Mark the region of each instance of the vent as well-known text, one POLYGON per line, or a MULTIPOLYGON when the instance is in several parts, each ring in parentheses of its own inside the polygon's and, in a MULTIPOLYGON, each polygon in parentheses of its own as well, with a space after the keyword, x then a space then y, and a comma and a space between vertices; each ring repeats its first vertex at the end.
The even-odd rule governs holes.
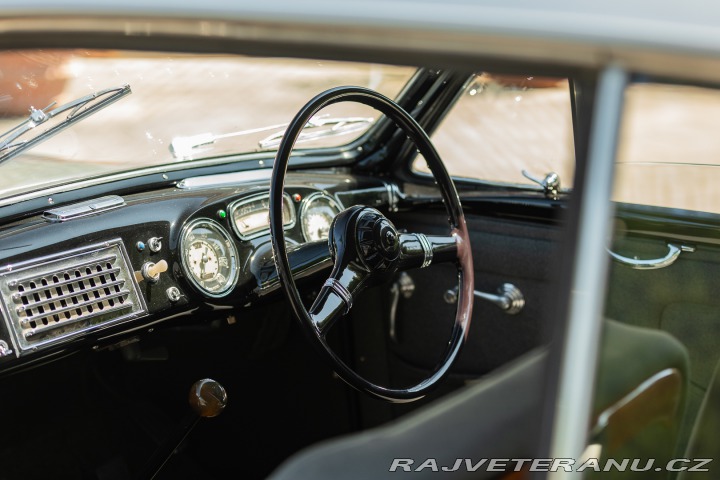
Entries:
POLYGON ((14 334, 20 353, 51 345, 63 340, 142 314, 146 311, 142 298, 138 294, 121 242, 118 240, 80 251, 66 252, 57 256, 15 266, 8 272, 0 275, 0 291, 3 295, 9 321, 9 327, 14 334))

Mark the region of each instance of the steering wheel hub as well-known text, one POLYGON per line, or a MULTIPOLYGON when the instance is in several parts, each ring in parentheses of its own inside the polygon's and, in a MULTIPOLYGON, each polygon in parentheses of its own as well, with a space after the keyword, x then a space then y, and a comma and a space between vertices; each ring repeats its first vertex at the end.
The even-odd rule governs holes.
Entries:
POLYGON ((356 236, 359 256, 366 267, 371 270, 384 270, 390 268, 400 255, 400 245, 398 232, 392 223, 377 210, 370 208, 365 208, 358 218, 356 229, 356 236))

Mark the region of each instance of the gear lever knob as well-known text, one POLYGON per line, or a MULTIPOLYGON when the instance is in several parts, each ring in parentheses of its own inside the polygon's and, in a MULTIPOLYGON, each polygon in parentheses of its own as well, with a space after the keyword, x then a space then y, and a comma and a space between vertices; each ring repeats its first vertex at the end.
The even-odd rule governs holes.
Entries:
POLYGON ((214 380, 207 378, 198 381, 194 383, 190 390, 189 397, 189 402, 191 407, 200 417, 207 418, 215 417, 221 414, 227 404, 227 394, 223 386, 214 380))

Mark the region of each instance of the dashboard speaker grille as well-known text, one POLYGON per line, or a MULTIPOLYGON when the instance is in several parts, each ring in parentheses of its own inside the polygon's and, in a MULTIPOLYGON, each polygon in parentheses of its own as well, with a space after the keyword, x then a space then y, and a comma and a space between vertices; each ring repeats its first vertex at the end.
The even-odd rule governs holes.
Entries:
POLYGON ((77 251, 65 252, 59 255, 15 266, 8 272, 0 274, 0 286, 10 330, 13 332, 20 353, 54 344, 64 339, 72 338, 92 330, 138 316, 147 310, 138 291, 121 242, 117 240, 105 244, 77 251))

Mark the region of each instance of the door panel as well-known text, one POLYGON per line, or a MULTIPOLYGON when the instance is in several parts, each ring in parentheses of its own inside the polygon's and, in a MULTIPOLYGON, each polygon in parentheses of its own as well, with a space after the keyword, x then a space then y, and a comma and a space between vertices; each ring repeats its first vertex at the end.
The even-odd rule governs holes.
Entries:
MULTIPOLYGON (((475 270, 475 289, 494 294, 503 283, 511 283, 520 289, 525 299, 525 307, 518 313, 511 316, 492 303, 476 298, 468 341, 452 372, 466 378, 480 376, 508 362, 542 343, 543 336, 542 329, 552 312, 557 295, 555 277, 561 227, 547 218, 547 209, 530 209, 526 212, 528 220, 500 218, 467 212, 466 217, 471 237, 475 270)), ((409 366, 426 370, 434 367, 448 338, 455 312, 455 305, 446 303, 444 293, 458 284, 454 265, 446 264, 408 272, 415 284, 415 292, 410 299, 401 298, 398 304, 395 330, 397 340, 389 342, 392 355, 409 366)), ((399 228, 430 234, 447 234, 445 214, 440 211, 425 213, 405 213, 392 218, 399 228)))
POLYGON ((627 324, 662 330, 674 336, 687 348, 690 358, 690 377, 685 419, 680 440, 680 452, 684 449, 703 398, 709 386, 716 366, 720 360, 720 297, 717 293, 716 279, 720 277, 720 253, 719 238, 720 216, 714 214, 646 206, 619 204, 617 212, 617 221, 612 250, 624 257, 646 259, 663 257, 668 251, 667 243, 692 247, 695 251, 681 253, 675 262, 664 268, 649 270, 637 270, 613 261, 610 269, 606 307, 606 316, 627 324))

